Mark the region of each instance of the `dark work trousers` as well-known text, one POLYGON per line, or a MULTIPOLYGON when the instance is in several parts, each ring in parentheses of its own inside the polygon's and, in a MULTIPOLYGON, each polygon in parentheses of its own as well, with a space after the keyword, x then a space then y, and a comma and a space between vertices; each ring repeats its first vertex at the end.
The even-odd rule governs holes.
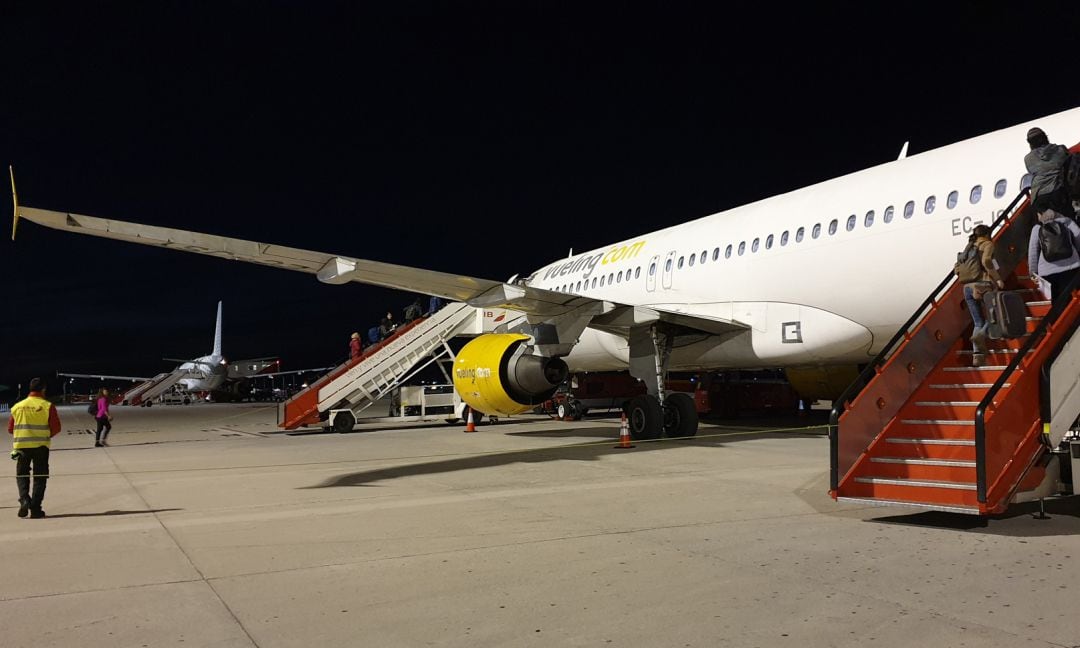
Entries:
POLYGON ((99 442, 107 437, 111 429, 111 423, 108 417, 96 417, 97 424, 96 437, 96 442, 99 442))
POLYGON ((1065 293, 1069 283, 1076 274, 1078 269, 1073 269, 1057 273, 1041 276, 1050 284, 1051 290, 1051 299, 1054 304, 1067 297, 1065 293))
POLYGON ((32 509, 40 509, 44 498, 49 470, 49 447, 44 447, 18 449, 19 455, 16 465, 16 470, 20 504, 26 504, 32 509), (33 493, 30 492, 30 477, 33 473, 33 493))

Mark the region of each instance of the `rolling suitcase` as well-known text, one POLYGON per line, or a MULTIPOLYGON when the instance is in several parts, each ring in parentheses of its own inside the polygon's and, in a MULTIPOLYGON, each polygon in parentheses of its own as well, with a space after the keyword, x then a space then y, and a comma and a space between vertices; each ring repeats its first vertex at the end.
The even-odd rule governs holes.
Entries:
POLYGON ((1022 337, 1026 332, 1026 305, 1021 291, 1005 291, 993 290, 986 293, 983 298, 988 326, 987 333, 991 339, 1014 338, 1022 337))

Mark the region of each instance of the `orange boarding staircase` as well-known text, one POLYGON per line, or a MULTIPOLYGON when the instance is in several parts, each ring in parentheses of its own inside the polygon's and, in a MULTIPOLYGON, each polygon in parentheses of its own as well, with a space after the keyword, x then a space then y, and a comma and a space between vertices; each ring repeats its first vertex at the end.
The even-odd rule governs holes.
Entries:
MULTIPOLYGON (((988 340, 987 366, 973 367, 969 338, 973 326, 959 285, 951 272, 835 404, 830 419, 831 465, 831 495, 835 500, 887 505, 905 505, 977 515, 1001 514, 1012 502, 1040 498, 1057 491, 1058 465, 1051 461, 1051 446, 1061 440, 1050 437, 1049 368, 1080 325, 1080 283, 1074 281, 1071 299, 1052 307, 1029 280, 1026 259, 1029 234, 1035 220, 1024 189, 993 225, 996 255, 1007 288, 1026 291, 1028 334, 1015 340, 988 340)), ((1055 411, 1062 434, 1078 413, 1072 403, 1055 411)))

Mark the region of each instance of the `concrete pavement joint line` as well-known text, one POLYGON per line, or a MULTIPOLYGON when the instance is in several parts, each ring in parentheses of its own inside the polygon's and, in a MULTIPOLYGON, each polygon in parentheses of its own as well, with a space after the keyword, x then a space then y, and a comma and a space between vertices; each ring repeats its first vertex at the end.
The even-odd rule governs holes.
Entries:
MULTIPOLYGON (((400 461, 421 459, 460 457, 465 458, 547 452, 607 445, 616 442, 616 438, 603 441, 564 445, 549 446, 511 450, 502 450, 472 453, 442 453, 401 457, 375 458, 319 462, 302 462, 278 464, 267 464, 246 466, 204 467, 178 468, 146 470, 136 470, 120 473, 126 475, 225 471, 234 471, 273 468, 283 468, 328 465, 342 465, 364 463, 376 461, 400 461)), ((692 442, 703 439, 774 433, 791 433, 819 429, 824 426, 808 426, 795 428, 775 429, 770 428, 687 437, 681 437, 641 440, 635 441, 642 444, 680 442, 692 442)), ((86 472, 82 473, 64 473, 47 475, 59 477, 116 475, 111 472, 86 472)))
POLYGON ((189 579, 151 583, 146 583, 131 585, 124 585, 113 587, 64 592, 31 595, 12 598, 0 598, 0 603, 49 598, 65 596, 78 596, 88 594, 154 587, 194 583, 202 582, 203 579, 195 578, 197 579, 189 579))
POLYGON ((148 511, 152 512, 155 519, 162 529, 181 553, 194 571, 198 574, 201 580, 219 601, 248 639, 252 646, 258 648, 258 644, 233 610, 208 580, 186 551, 177 540, 168 527, 163 523, 158 515, 152 508, 135 485, 115 461, 106 447, 106 454, 116 469, 125 479, 129 486, 144 505, 148 511))

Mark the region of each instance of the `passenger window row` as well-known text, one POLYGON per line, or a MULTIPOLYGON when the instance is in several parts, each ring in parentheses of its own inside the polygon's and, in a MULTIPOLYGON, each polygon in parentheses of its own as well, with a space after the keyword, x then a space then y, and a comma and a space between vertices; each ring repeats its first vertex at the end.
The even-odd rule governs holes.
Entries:
MULTIPOLYGON (((631 280, 631 270, 613 273, 552 288, 560 292, 579 292, 631 280)), ((674 265, 679 269, 705 264, 710 256, 714 262, 720 259, 721 247, 714 247, 711 252, 707 249, 687 255, 679 256, 674 265)), ((742 240, 735 249, 732 243, 723 248, 723 258, 730 259, 735 254, 742 257, 746 252, 747 244, 742 240)), ((995 200, 1004 197, 1008 189, 1007 179, 999 179, 994 186, 993 193, 995 200)), ((968 198, 970 204, 978 204, 982 197, 982 184, 971 187, 968 198)), ((946 208, 950 210, 956 207, 959 201, 959 191, 953 190, 946 196, 946 208)), ((923 209, 925 214, 932 214, 936 207, 936 194, 925 198, 923 209)), ((870 228, 876 221, 876 210, 869 210, 862 219, 863 227, 870 228)), ((886 224, 892 223, 895 213, 894 207, 890 205, 882 212, 881 221, 886 224)), ((911 219, 915 212, 915 201, 909 201, 903 206, 903 219, 911 219)), ((844 227, 849 232, 855 230, 859 221, 858 215, 852 214, 847 217, 844 227)), ((772 249, 777 240, 772 233, 764 238, 764 250, 772 249)), ((806 232, 805 227, 799 227, 794 233, 794 242, 799 243, 804 240, 806 232)), ((827 226, 829 236, 837 234, 840 219, 834 219, 827 226)), ((813 226, 809 234, 812 239, 819 239, 823 226, 819 223, 813 226)), ((763 244, 761 238, 754 238, 750 245, 751 254, 758 252, 763 244)), ((779 235, 778 245, 782 247, 788 245, 790 232, 786 230, 779 235)), ((1031 174, 1025 174, 1020 180, 1021 190, 1031 187, 1031 174)), ((654 276, 657 270, 657 262, 652 262, 648 269, 648 276, 654 276)), ((669 258, 665 264, 665 272, 673 270, 673 261, 669 258)), ((641 266, 633 270, 633 280, 641 277, 641 266)))

